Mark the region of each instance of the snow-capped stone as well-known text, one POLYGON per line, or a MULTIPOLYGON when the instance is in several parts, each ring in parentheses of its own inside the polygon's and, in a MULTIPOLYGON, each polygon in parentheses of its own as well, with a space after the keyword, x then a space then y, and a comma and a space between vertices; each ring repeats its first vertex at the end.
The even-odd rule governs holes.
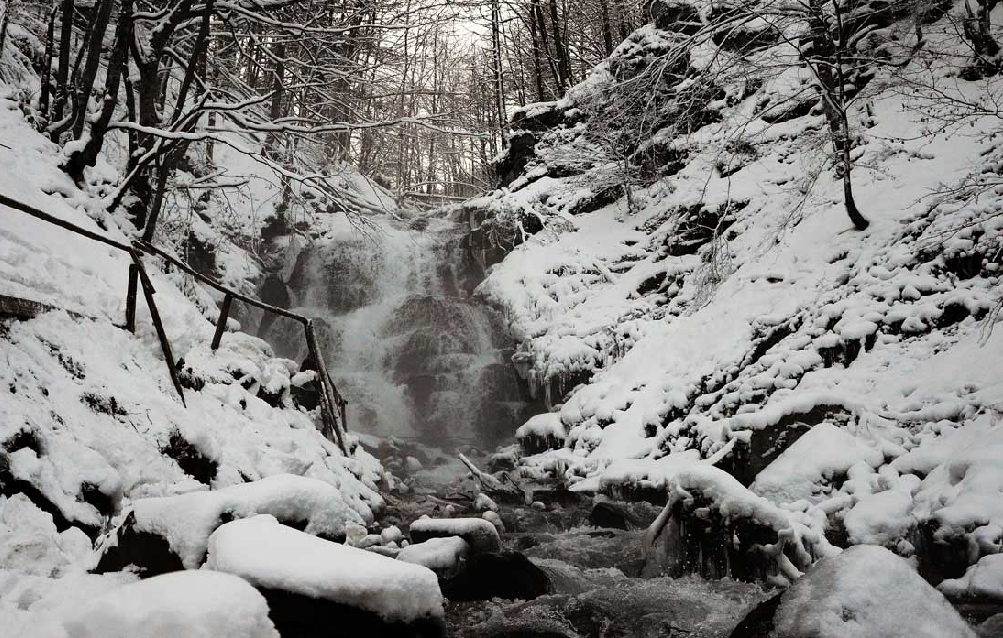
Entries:
POLYGON ((399 543, 403 538, 403 534, 399 527, 392 525, 382 530, 380 534, 382 543, 386 545, 393 543, 399 543))
MULTIPOLYGON (((849 548, 840 554, 822 559, 780 597, 776 613, 765 621, 774 625, 772 636, 779 638, 843 638, 847 636, 880 636, 890 638, 941 638, 947 636, 962 638, 974 638, 974 633, 942 594, 926 583, 906 561, 881 547, 861 545, 849 548)), ((744 635, 761 635, 750 632, 744 635)))
POLYGON ((301 627, 302 623, 322 621, 329 629, 333 620, 329 615, 310 620, 294 612, 297 608, 302 612, 307 600, 317 601, 319 612, 325 603, 333 603, 366 613, 365 620, 351 626, 362 634, 366 628, 378 631, 385 625, 441 628, 443 615, 442 598, 435 574, 427 568, 381 556, 371 552, 321 539, 280 524, 273 517, 262 515, 225 524, 215 531, 210 539, 206 567, 240 576, 264 592, 269 601, 277 627, 301 627))
POLYGON ((186 569, 198 568, 204 558, 209 536, 223 521, 223 517, 243 518, 259 514, 269 514, 284 522, 303 526, 305 533, 331 538, 346 537, 346 525, 360 523, 365 519, 344 500, 339 490, 327 482, 301 476, 283 474, 214 491, 193 492, 176 496, 139 499, 133 503, 132 510, 116 533, 115 540, 106 546, 99 567, 103 571, 121 569, 130 563, 146 569, 149 576, 162 571, 153 565, 154 558, 150 553, 150 536, 162 538, 186 569))
POLYGON ((973 601, 1003 603, 1003 554, 992 554, 981 558, 977 563, 969 567, 961 578, 953 579, 948 579, 941 582, 938 588, 942 593, 952 600, 960 602, 973 601))
POLYGON ((140 636, 154 638, 278 638, 279 634, 269 618, 269 609, 264 597, 242 578, 216 571, 199 570, 174 572, 123 586, 85 604, 82 609, 63 622, 68 638, 135 638, 140 636))
POLYGON ((356 523, 348 523, 345 528, 346 536, 346 544, 354 546, 358 546, 368 534, 367 528, 363 525, 356 523))
POLYGON ((458 518, 444 519, 422 518, 413 522, 410 527, 410 535, 413 542, 420 543, 432 538, 441 537, 459 536, 470 545, 472 553, 498 552, 501 547, 499 534, 494 524, 481 518, 458 518))
POLYGON ((474 501, 473 506, 475 510, 482 512, 488 511, 488 510, 497 512, 499 508, 495 502, 485 493, 481 492, 477 496, 474 501))
POLYGON ((422 542, 409 545, 401 550, 397 555, 397 559, 406 562, 421 565, 441 574, 452 572, 459 566, 460 562, 470 554, 471 549, 469 544, 459 536, 450 536, 448 537, 433 537, 422 542))
POLYGON ((405 469, 410 473, 414 473, 419 471, 423 469, 423 465, 420 460, 412 456, 408 456, 405 460, 405 469))
POLYGON ((504 533, 505 527, 500 515, 496 512, 489 509, 482 514, 482 518, 491 523, 495 527, 499 534, 504 533))

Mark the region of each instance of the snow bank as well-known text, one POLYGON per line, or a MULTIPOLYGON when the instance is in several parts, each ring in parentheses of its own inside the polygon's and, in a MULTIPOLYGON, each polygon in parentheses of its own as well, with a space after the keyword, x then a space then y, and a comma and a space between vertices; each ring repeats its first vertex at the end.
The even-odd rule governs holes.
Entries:
POLYGON ((78 528, 69 528, 60 533, 55 526, 51 515, 42 511, 23 494, 16 494, 8 498, 0 497, 0 569, 42 576, 58 575, 73 569, 73 564, 84 561, 91 553, 91 542, 78 528))
POLYGON ((117 589, 91 602, 80 612, 63 622, 69 638, 175 638, 181 636, 188 638, 278 638, 278 634, 268 616, 268 606, 263 596, 242 579, 224 573, 203 570, 179 572, 162 575, 117 589))
MULTIPOLYGON (((554 408, 554 413, 527 423, 519 434, 562 431, 563 446, 521 460, 523 476, 560 478, 581 490, 640 486, 657 491, 694 458, 727 468, 780 508, 808 522, 815 533, 847 533, 852 542, 882 543, 907 556, 922 550, 913 535, 935 529, 936 541, 959 535, 957 546, 978 548, 958 559, 974 561, 987 552, 991 531, 1001 527, 998 415, 1003 411, 1003 334, 993 313, 1003 299, 1000 284, 1003 225, 997 191, 972 199, 970 187, 1003 161, 1003 151, 988 139, 999 126, 994 117, 972 117, 968 133, 930 131, 924 103, 897 91, 878 90, 849 114, 854 132, 854 189, 871 223, 866 232, 849 232, 840 180, 818 151, 827 145, 825 124, 803 89, 812 82, 806 68, 791 68, 756 82, 718 78, 727 97, 707 104, 719 117, 678 138, 673 127, 640 142, 645 149, 679 154, 633 193, 633 209, 624 197, 573 210, 590 176, 603 174, 602 162, 571 175, 562 169, 590 150, 587 118, 549 131, 536 131, 535 154, 521 178, 472 204, 488 211, 528 211, 544 225, 491 270, 478 292, 505 308, 518 346, 513 362, 528 384, 554 408), (778 456, 765 470, 755 462, 778 456)), ((616 64, 647 64, 665 53, 658 47, 675 37, 648 24, 617 51, 616 64)), ((924 34, 965 60, 968 56, 948 19, 924 26, 924 34)), ((608 65, 569 92, 561 113, 611 83, 608 65)), ((931 67, 946 77, 959 77, 959 68, 946 59, 915 61, 903 74, 931 67)), ((944 88, 950 96, 967 100, 987 87, 965 80, 944 88)), ((719 59, 710 43, 690 56, 694 67, 719 59)), ((787 42, 756 52, 767 60, 792 55, 787 42)), ((535 105, 523 111, 541 117, 556 105, 535 105)))
POLYGON ((263 515, 222 525, 210 538, 206 568, 238 575, 258 587, 286 591, 314 598, 328 600, 373 612, 389 622, 412 622, 425 618, 439 618, 443 616, 442 597, 435 574, 427 568, 381 556, 371 552, 327 541, 279 524, 273 517, 263 515))
POLYGON ((269 514, 284 522, 301 526, 307 534, 331 538, 344 537, 346 524, 366 522, 361 514, 344 501, 338 489, 324 481, 295 475, 284 474, 267 477, 255 482, 232 486, 218 491, 196 492, 168 497, 140 499, 133 503, 137 531, 152 533, 165 538, 188 570, 199 567, 204 559, 210 536, 223 521, 223 517, 246 518, 259 514, 269 514))

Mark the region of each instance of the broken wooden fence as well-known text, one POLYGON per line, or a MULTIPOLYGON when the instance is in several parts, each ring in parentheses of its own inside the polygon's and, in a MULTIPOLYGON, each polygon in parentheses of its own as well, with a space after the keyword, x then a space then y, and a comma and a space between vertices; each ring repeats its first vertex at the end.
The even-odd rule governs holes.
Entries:
MULTIPOLYGON (((175 360, 154 299, 155 290, 141 258, 141 253, 158 256, 190 275, 200 282, 221 292, 224 296, 211 345, 213 352, 219 347, 233 300, 237 299, 247 304, 296 321, 302 325, 310 358, 315 362, 321 412, 322 433, 331 440, 336 442, 344 454, 349 454, 345 440, 347 403, 340 394, 328 373, 325 361, 321 354, 314 325, 311 318, 271 305, 228 288, 214 279, 196 271, 169 253, 145 241, 137 240, 129 245, 93 232, 48 214, 36 208, 0 194, 0 204, 74 233, 125 252, 130 256, 129 281, 126 302, 126 329, 135 333, 135 318, 137 298, 137 288, 142 289, 175 388, 184 404, 185 398, 175 360)), ((22 303, 49 310, 47 305, 19 299, 22 303)))

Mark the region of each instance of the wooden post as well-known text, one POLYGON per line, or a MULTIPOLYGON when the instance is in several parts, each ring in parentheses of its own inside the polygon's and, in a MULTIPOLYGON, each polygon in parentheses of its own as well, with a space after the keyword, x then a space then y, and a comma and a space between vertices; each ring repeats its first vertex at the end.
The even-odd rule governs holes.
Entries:
POLYGON ((329 431, 324 433, 329 439, 333 436, 345 456, 349 456, 335 411, 336 407, 330 385, 330 378, 327 372, 326 364, 319 350, 316 333, 311 319, 307 319, 304 324, 304 330, 309 352, 316 364, 317 381, 319 386, 319 395, 322 414, 322 421, 324 428, 329 431))
POLYGON ((217 350, 220 344, 222 336, 224 332, 233 298, 231 295, 227 294, 223 300, 214 335, 211 346, 212 351, 217 350))
POLYGON ((126 329, 132 333, 135 333, 136 327, 135 323, 137 296, 138 280, 138 270, 135 264, 133 263, 129 265, 128 284, 126 303, 126 329))
POLYGON ((185 407, 186 403, 182 386, 179 379, 170 345, 160 316, 154 298, 155 291, 139 255, 137 251, 131 249, 130 254, 137 269, 138 275, 151 316, 155 328, 163 351, 172 381, 185 407))

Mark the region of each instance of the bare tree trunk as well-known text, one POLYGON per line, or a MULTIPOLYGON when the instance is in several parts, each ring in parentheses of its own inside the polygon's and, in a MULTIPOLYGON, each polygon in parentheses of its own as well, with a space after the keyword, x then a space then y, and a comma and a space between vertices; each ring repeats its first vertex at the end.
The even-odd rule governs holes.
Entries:
MULTIPOLYGON (((56 99, 51 120, 54 124, 62 120, 68 95, 68 86, 70 51, 72 36, 72 24, 74 12, 74 0, 62 0, 61 17, 60 45, 55 87, 55 95, 56 99)), ((59 133, 53 131, 50 135, 53 142, 58 142, 59 133)))
POLYGON ((600 8, 601 27, 602 31, 604 48, 607 57, 613 52, 613 40, 608 2, 608 0, 599 0, 600 8))
POLYGON ((89 135, 83 148, 72 153, 62 168, 75 182, 82 182, 85 167, 94 165, 101 150, 107 129, 119 100, 119 83, 122 75, 128 73, 128 54, 132 32, 132 0, 123 0, 116 29, 115 44, 108 62, 102 109, 90 128, 89 135))
POLYGON ((568 68, 568 57, 566 48, 566 44, 562 39, 562 31, 559 18, 559 13, 557 0, 549 0, 552 33, 554 41, 556 60, 559 78, 559 85, 561 96, 566 92, 569 85, 570 75, 570 71, 568 68))
MULTIPOLYGON (((74 139, 80 139, 83 134, 87 113, 87 108, 101 59, 104 37, 109 23, 114 0, 101 0, 95 8, 95 12, 93 28, 89 38, 88 51, 82 75, 76 89, 76 98, 74 106, 74 119, 72 131, 74 139)), ((117 89, 117 76, 114 81, 117 89)), ((118 75, 109 71, 110 75, 118 75)))
POLYGON ((39 110, 44 117, 48 118, 50 102, 52 65, 54 53, 54 24, 58 9, 58 4, 53 4, 49 17, 46 34, 45 53, 45 66, 42 73, 40 89, 39 106, 39 110))

